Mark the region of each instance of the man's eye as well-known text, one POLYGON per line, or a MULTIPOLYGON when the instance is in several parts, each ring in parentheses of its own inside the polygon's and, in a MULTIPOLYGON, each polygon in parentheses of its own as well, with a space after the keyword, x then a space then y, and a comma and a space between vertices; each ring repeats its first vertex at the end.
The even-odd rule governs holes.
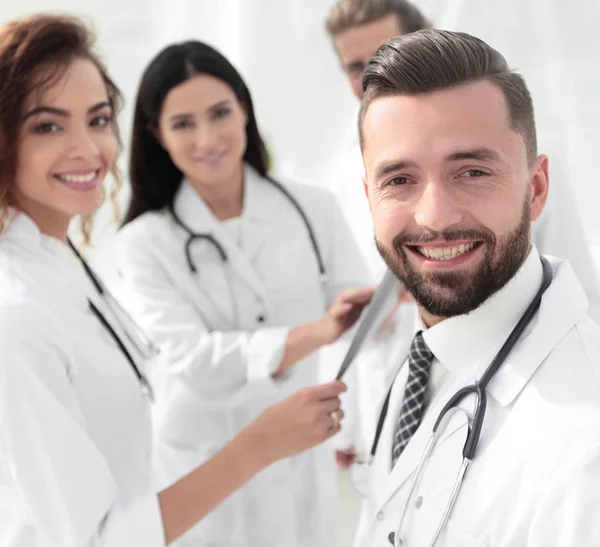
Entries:
POLYGON ((487 173, 481 170, 477 169, 471 169, 466 171, 465 170, 464 174, 471 178, 476 178, 480 177, 488 175, 487 174, 487 173))
POLYGON ((394 177, 394 178, 389 181, 388 180, 387 186, 398 186, 406 184, 408 180, 406 177, 394 177))

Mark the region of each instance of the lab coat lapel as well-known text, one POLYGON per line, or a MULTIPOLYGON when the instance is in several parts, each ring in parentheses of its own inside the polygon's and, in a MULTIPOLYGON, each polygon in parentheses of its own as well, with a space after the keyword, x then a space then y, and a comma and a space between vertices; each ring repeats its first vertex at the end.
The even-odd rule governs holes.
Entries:
POLYGON ((249 261, 253 260, 266 243, 268 234, 268 226, 273 216, 273 209, 276 205, 273 201, 273 191, 277 191, 252 168, 246 166, 245 173, 244 208, 243 219, 242 247, 245 255, 249 261))
MULTIPOLYGON (((452 396, 462 387, 473 381, 472 375, 464 374, 454 381, 443 394, 430 408, 426 413, 422 422, 390 473, 393 430, 402 402, 401 397, 394 409, 390 408, 386 425, 376 457, 378 461, 375 465, 378 469, 378 475, 384 474, 385 479, 373 483, 383 485, 382 489, 375 493, 377 509, 381 508, 412 475, 417 468, 431 435, 435 422, 444 406, 452 396)), ((459 422, 452 422, 442 433, 436 445, 439 451, 444 442, 460 429, 459 422)), ((403 380, 402 385, 406 384, 407 370, 398 378, 403 380)))
POLYGON ((236 250, 231 256, 231 263, 236 273, 255 293, 260 299, 265 307, 269 309, 264 283, 253 262, 255 257, 266 243, 270 230, 275 228, 269 226, 273 208, 272 199, 272 190, 268 183, 249 166, 245 166, 244 177, 244 202, 242 220, 241 249, 236 244, 236 250))
MULTIPOLYGON (((488 386, 488 393, 503 406, 509 406, 519 394, 548 355, 558 343, 585 315, 589 301, 568 262, 550 259, 554 272, 554 280, 544 295, 538 314, 488 386)), ((390 473, 391 454, 394 422, 400 410, 401 400, 390 412, 374 464, 374 485, 384 485, 380 492, 374 492, 378 510, 411 478, 419 463, 440 412, 448 401, 458 390, 481 376, 494 356, 490 354, 480 362, 467 368, 444 392, 443 396, 428 410, 422 423, 390 473)), ((461 429, 458 421, 452 426, 447 428, 438 441, 438 449, 454 434, 461 429)), ((467 408, 469 415, 473 415, 473 397, 465 400, 461 406, 467 408)), ((405 384, 408 371, 401 371, 397 379, 405 384)))
POLYGON ((510 405, 519 394, 546 358, 560 341, 585 315, 589 306, 589 302, 584 290, 568 262, 548 257, 554 270, 554 277, 552 283, 545 293, 537 316, 518 344, 489 384, 488 390, 497 401, 504 406, 510 405))
MULTIPOLYGON (((188 182, 184 181, 175 201, 175 209, 185 224, 195 233, 211 234, 220 243, 228 258, 228 264, 223 266, 230 268, 235 277, 245 285, 260 299, 264 306, 268 308, 265 288, 258 274, 252 265, 245 251, 245 241, 248 236, 246 232, 246 201, 248 192, 247 188, 253 184, 252 177, 245 176, 245 186, 244 210, 242 214, 242 248, 234 241, 223 227, 221 223, 212 213, 204 201, 196 193, 188 182)), ((224 319, 222 310, 214 310, 224 319)), ((245 174, 250 170, 246 169, 245 174)))

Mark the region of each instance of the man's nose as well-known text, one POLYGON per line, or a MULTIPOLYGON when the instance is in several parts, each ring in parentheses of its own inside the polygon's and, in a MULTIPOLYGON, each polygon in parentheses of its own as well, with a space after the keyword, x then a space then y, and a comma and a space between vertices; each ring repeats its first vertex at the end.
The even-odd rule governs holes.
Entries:
POLYGON ((414 208, 414 217, 417 224, 436 232, 441 232, 446 229, 463 221, 463 215, 459 206, 451 193, 442 182, 431 182, 426 184, 414 208))

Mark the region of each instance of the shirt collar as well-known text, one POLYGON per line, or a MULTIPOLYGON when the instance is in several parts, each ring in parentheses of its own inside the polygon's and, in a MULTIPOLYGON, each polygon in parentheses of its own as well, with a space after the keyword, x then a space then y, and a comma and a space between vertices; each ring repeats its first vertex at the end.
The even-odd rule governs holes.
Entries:
MULTIPOLYGON (((197 233, 212 232, 218 221, 204 201, 194 189, 188 180, 184 179, 176 195, 174 202, 175 211, 179 217, 192 231, 197 233)), ((259 173, 248 164, 244 164, 244 200, 241 218, 258 219, 270 219, 272 215, 272 194, 259 173)))
POLYGON ((472 312, 447 319, 423 331, 424 340, 437 359, 454 375, 476 370, 479 365, 487 366, 491 354, 492 357, 505 340, 529 305, 541 285, 543 274, 540 258, 537 249, 533 246, 526 260, 507 284, 472 312))

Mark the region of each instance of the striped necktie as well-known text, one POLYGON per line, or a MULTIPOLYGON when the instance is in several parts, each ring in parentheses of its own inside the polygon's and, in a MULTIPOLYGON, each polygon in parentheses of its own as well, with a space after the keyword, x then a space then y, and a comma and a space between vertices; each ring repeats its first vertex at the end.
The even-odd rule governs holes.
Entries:
POLYGON ((424 408, 424 397, 434 356, 427 346, 423 338, 422 332, 420 330, 413 339, 408 356, 409 373, 405 389, 402 407, 396 422, 392 446, 392 469, 420 424, 424 408))

